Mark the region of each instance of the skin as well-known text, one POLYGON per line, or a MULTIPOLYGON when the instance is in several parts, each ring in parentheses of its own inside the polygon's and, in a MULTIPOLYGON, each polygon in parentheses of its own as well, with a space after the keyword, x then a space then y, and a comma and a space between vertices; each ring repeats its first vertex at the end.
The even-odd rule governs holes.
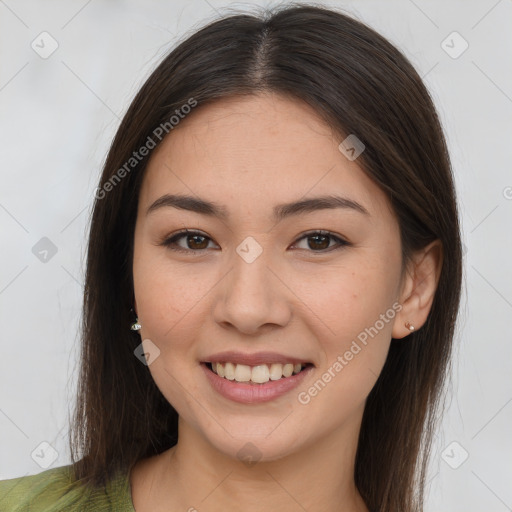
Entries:
POLYGON ((427 318, 438 281, 442 256, 437 240, 418 254, 402 276, 399 226, 385 195, 354 161, 350 161, 337 149, 340 141, 308 105, 279 95, 266 93, 248 97, 229 98, 196 109, 182 121, 153 153, 141 189, 135 233, 133 269, 136 309, 141 326, 141 340, 150 340, 161 352, 148 367, 160 391, 179 413, 179 444, 160 455, 139 461, 131 471, 132 499, 138 512, 172 510, 215 512, 229 510, 340 511, 368 511, 354 484, 354 463, 364 403, 385 362, 391 339, 408 336, 407 320, 419 330, 427 318), (315 369, 299 387, 268 403, 243 404, 230 401, 212 389, 199 364, 210 354, 226 350, 275 351, 313 361, 315 369), (350 346, 360 333, 373 324, 396 303, 403 307, 308 404, 299 403, 298 394, 309 389, 350 346), (274 222, 270 217, 274 205, 335 192, 359 203, 368 210, 369 216, 350 209, 323 209, 274 222), (166 206, 146 215, 147 208, 163 194, 189 194, 224 205, 230 215, 227 221, 166 206), (186 235, 176 243, 189 253, 177 253, 160 242, 184 228, 197 230, 207 238, 187 243, 186 235), (251 235, 264 251, 250 264, 235 252, 238 245, 251 235), (327 230, 352 244, 340 248, 333 238, 320 243, 304 237, 304 231, 327 230), (249 442, 256 446, 261 459, 249 467, 236 454, 249 442))

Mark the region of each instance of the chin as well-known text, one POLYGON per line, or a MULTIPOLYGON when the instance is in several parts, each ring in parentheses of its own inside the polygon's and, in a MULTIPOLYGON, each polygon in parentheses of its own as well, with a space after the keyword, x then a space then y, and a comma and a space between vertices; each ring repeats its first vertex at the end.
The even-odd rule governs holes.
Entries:
POLYGON ((210 423, 202 433, 211 446, 229 458, 237 459, 250 465, 257 462, 269 462, 281 459, 301 449, 307 432, 303 424, 301 430, 294 424, 290 424, 283 428, 283 424, 290 420, 283 420, 287 415, 280 415, 273 418, 259 419, 258 425, 246 417, 237 423, 229 422, 229 429, 224 430, 225 424, 214 429, 210 423))

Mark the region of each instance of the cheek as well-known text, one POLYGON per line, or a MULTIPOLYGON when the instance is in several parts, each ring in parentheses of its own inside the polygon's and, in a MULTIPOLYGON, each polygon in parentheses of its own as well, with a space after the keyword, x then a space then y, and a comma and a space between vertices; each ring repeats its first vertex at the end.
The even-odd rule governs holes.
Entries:
POLYGON ((385 362, 389 348, 396 310, 402 306, 395 302, 398 276, 395 267, 388 261, 377 258, 373 260, 367 259, 362 263, 351 265, 336 269, 330 269, 315 274, 315 279, 303 280, 302 291, 298 292, 309 310, 313 312, 316 319, 311 329, 313 335, 318 341, 321 348, 321 361, 322 371, 330 371, 330 375, 325 375, 325 382, 334 382, 328 386, 357 400, 364 398, 373 386, 385 362))
MULTIPOLYGON (((313 314, 317 316, 319 322, 332 338, 342 340, 356 337, 364 329, 373 325, 392 305, 396 297, 398 275, 391 264, 378 260, 371 261, 367 258, 364 263, 352 264, 348 263, 342 267, 319 268, 312 272, 301 272, 300 275, 310 275, 307 279, 295 277, 294 289, 313 314)), ((380 330, 391 333, 391 323, 386 323, 380 330)))
POLYGON ((183 265, 171 264, 168 259, 152 248, 142 248, 134 259, 133 273, 135 296, 137 300, 137 310, 142 327, 140 334, 143 340, 149 339, 159 348, 159 355, 148 367, 155 383, 170 404, 185 418, 191 423, 195 422, 194 416, 190 417, 190 411, 194 409, 194 401, 190 398, 199 394, 195 388, 199 379, 195 372, 202 371, 197 363, 194 351, 196 347, 192 341, 198 337, 198 332, 204 322, 206 285, 203 275, 199 280, 197 272, 192 272, 183 265))
POLYGON ((166 351, 171 344, 173 350, 179 349, 180 345, 190 347, 190 340, 194 333, 201 325, 200 317, 205 315, 206 295, 215 284, 215 278, 211 273, 199 271, 195 265, 188 265, 171 262, 164 251, 151 248, 143 248, 135 255, 133 268, 134 288, 137 304, 137 311, 142 325, 141 336, 155 340, 161 350, 166 351))
POLYGON ((375 281, 368 275, 360 275, 356 272, 323 283, 322 294, 317 290, 311 297, 310 307, 314 311, 319 311, 322 322, 317 322, 319 329, 315 334, 322 352, 321 366, 315 378, 298 390, 297 400, 310 422, 313 417, 320 424, 319 428, 330 430, 335 428, 352 417, 354 412, 363 408, 367 397, 381 372, 386 359, 390 344, 392 327, 396 311, 393 307, 393 284, 385 280, 375 281), (313 297, 318 298, 313 303, 313 297))

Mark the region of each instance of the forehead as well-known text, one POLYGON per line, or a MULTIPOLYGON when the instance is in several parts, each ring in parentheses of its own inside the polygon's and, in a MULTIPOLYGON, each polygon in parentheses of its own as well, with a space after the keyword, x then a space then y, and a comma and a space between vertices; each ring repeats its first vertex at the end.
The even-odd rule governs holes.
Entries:
POLYGON ((196 108, 182 120, 154 151, 147 168, 141 192, 141 204, 147 205, 165 193, 179 193, 199 196, 227 206, 235 214, 247 214, 247 209, 253 211, 266 210, 269 215, 274 204, 295 201, 299 198, 336 193, 348 196, 365 205, 372 215, 391 215, 391 211, 385 195, 357 164, 357 160, 351 162, 337 149, 342 139, 318 116, 312 107, 298 100, 271 93, 256 95, 227 98, 196 108))

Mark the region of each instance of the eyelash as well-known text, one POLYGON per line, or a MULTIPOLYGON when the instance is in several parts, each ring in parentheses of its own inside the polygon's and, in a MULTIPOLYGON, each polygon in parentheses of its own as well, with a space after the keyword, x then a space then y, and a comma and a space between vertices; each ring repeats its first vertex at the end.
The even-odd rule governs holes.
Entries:
MULTIPOLYGON (((163 241, 159 244, 177 252, 190 254, 191 253, 201 253, 208 249, 200 249, 196 250, 190 249, 185 249, 176 245, 177 241, 186 236, 197 235, 206 239, 211 240, 211 238, 198 231, 188 230, 183 230, 163 240, 163 241)), ((302 235, 295 243, 313 236, 316 235, 326 236, 334 240, 338 243, 338 246, 316 251, 305 249, 300 250, 305 250, 314 254, 316 253, 323 254, 352 245, 352 244, 328 231, 320 230, 308 232, 302 235)))

